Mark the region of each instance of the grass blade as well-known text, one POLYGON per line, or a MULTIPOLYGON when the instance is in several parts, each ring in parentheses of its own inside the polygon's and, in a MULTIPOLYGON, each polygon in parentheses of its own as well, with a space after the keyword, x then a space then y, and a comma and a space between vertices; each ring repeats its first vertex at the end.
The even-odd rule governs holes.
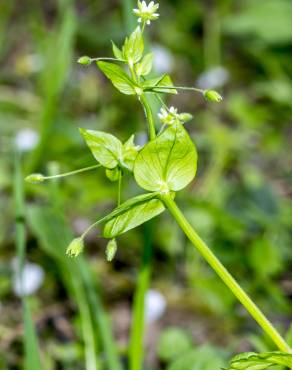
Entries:
MULTIPOLYGON (((22 174, 20 154, 16 153, 15 157, 14 178, 14 197, 15 211, 16 233, 16 244, 18 260, 18 268, 19 280, 22 281, 21 277, 23 269, 25 256, 25 240, 26 236, 24 220, 24 212, 25 204, 24 197, 23 178, 22 174)), ((23 319, 24 323, 24 351, 25 355, 24 362, 24 370, 41 370, 42 368, 39 355, 37 337, 31 315, 28 299, 24 296, 22 296, 23 319)))

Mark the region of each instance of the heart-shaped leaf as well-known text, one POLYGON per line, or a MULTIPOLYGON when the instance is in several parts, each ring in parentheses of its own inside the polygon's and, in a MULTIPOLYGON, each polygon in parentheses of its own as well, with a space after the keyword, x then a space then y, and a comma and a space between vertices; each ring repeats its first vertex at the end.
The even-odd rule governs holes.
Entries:
POLYGON ((125 72, 122 68, 112 63, 102 61, 98 61, 97 64, 98 66, 105 75, 113 84, 119 91, 127 95, 131 95, 136 94, 135 85, 133 81, 131 79, 125 72))
POLYGON ((292 354, 290 354, 278 351, 272 352, 258 353, 252 352, 242 353, 236 356, 231 360, 229 368, 225 370, 244 370, 251 369, 262 370, 275 365, 280 365, 288 367, 292 369, 292 354))
POLYGON ((121 142, 114 136, 110 134, 101 131, 89 130, 84 129, 80 127, 80 131, 92 153, 97 161, 103 166, 109 169, 115 168, 120 162, 122 158, 123 146, 121 142))
POLYGON ((107 238, 113 238, 123 233, 140 225, 163 212, 165 208, 163 204, 157 197, 157 193, 152 193, 148 194, 144 194, 133 198, 127 201, 114 210, 107 218, 111 218, 106 224, 103 231, 103 236, 107 238))
POLYGON ((188 134, 182 125, 178 123, 169 127, 159 135, 156 139, 149 142, 139 153, 135 161, 134 168, 134 175, 137 182, 142 188, 151 191, 176 191, 180 190, 189 184, 195 176, 197 165, 197 154, 196 149, 188 134))

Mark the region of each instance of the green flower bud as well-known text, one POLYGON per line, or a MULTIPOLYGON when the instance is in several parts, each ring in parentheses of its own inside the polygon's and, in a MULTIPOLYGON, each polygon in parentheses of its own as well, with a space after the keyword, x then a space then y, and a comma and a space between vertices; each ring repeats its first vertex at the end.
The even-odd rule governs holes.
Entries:
POLYGON ((185 123, 186 122, 187 122, 193 119, 193 115, 192 115, 188 113, 182 113, 178 115, 179 120, 185 123))
POLYGON ((106 257, 108 262, 111 262, 115 256, 117 249, 117 244, 115 239, 111 239, 108 243, 106 247, 106 257))
POLYGON ((41 174, 35 173, 30 175, 25 178, 25 181, 31 183, 39 183, 44 181, 46 177, 41 174))
POLYGON ((84 247, 84 245, 83 238, 79 237, 74 239, 73 239, 67 248, 66 253, 68 256, 72 257, 76 257, 83 251, 84 247))
POLYGON ((119 168, 117 167, 113 169, 106 169, 106 175, 109 180, 113 182, 114 182, 118 181, 119 177, 119 168))
POLYGON ((207 101, 216 102, 220 102, 224 99, 223 98, 219 93, 214 90, 205 90, 203 94, 205 98, 207 101))
POLYGON ((77 62, 80 64, 87 66, 91 64, 92 63, 92 59, 89 57, 87 56, 83 56, 79 58, 77 62))

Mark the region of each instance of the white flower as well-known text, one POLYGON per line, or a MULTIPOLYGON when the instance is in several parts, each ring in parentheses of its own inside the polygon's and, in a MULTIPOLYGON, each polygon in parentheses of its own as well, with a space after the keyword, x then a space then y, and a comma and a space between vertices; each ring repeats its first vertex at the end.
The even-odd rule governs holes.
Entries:
POLYGON ((15 139, 15 143, 17 147, 20 151, 29 151, 35 148, 38 143, 39 139, 39 136, 37 132, 31 129, 27 128, 28 129, 23 129, 19 131, 16 135, 15 139))
POLYGON ((145 298, 145 321, 149 324, 153 323, 161 317, 162 317, 165 312, 166 308, 166 300, 164 296, 158 291, 149 289, 147 292, 145 298))
POLYGON ((174 60, 172 54, 165 47, 158 44, 156 44, 152 47, 153 55, 154 53, 154 58, 153 62, 154 68, 158 73, 169 73, 173 71, 174 67, 174 60))
POLYGON ((150 25, 151 21, 154 20, 158 19, 159 15, 159 14, 155 12, 159 9, 159 4, 155 4, 152 0, 147 6, 146 1, 142 1, 138 0, 138 8, 133 9, 134 14, 139 17, 138 19, 138 23, 142 22, 148 24, 146 25, 150 25))
POLYGON ((162 107, 160 111, 160 113, 158 113, 158 116, 160 120, 163 124, 171 125, 177 121, 178 119, 179 121, 179 116, 177 113, 177 109, 172 106, 168 111, 164 108, 162 107))
POLYGON ((44 271, 42 267, 34 263, 25 262, 23 269, 20 274, 19 270, 19 266, 18 261, 14 260, 12 263, 12 267, 14 271, 13 285, 13 289, 14 293, 18 296, 30 295, 34 293, 42 286, 44 279, 44 271))
POLYGON ((222 87, 228 82, 230 75, 228 70, 223 67, 219 66, 218 66, 210 69, 209 69, 201 74, 200 75, 197 80, 197 84, 200 88, 205 89, 214 89, 222 87))

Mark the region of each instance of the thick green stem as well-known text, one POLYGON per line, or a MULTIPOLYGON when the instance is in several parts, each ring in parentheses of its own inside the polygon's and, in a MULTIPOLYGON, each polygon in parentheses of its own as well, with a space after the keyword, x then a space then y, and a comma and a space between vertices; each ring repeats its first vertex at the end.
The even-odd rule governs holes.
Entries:
POLYGON ((147 98, 145 94, 142 94, 140 97, 140 101, 144 109, 145 115, 148 123, 149 135, 150 140, 154 140, 156 136, 155 126, 153 117, 150 105, 149 104, 147 98))
POLYGON ((214 254, 198 235, 181 212, 172 198, 167 194, 160 197, 186 235, 199 252, 228 287, 256 321, 282 352, 291 352, 291 350, 286 342, 261 311, 231 275, 214 254))
MULTIPOLYGON (((133 312, 129 350, 129 370, 142 370, 144 349, 143 348, 145 321, 145 296, 149 286, 151 271, 152 245, 152 226, 149 222, 144 225, 144 241, 142 263, 139 273, 137 287, 134 296, 133 312)), ((140 96, 140 100, 145 112, 146 119, 148 123, 149 131, 149 139, 154 140, 156 136, 154 121, 151 109, 146 97, 144 94, 140 96)))

